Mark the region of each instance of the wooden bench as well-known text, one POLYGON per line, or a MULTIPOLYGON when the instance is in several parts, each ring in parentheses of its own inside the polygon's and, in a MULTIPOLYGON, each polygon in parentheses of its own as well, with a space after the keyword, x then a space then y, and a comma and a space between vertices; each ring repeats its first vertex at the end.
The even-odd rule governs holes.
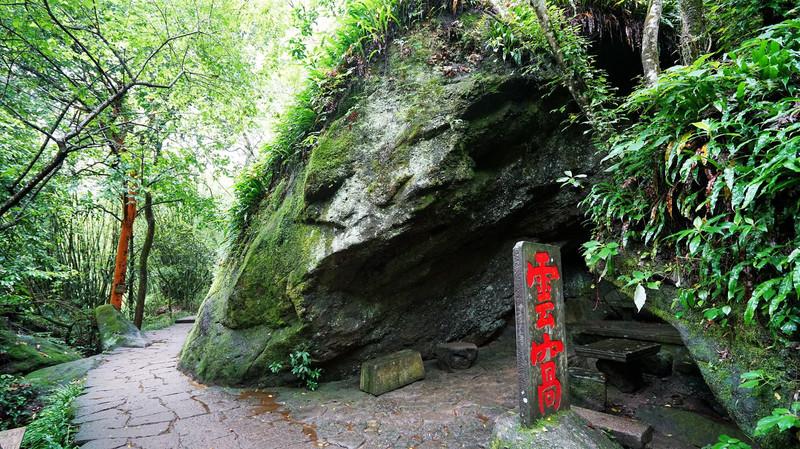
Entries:
POLYGON ((575 345, 575 353, 580 356, 598 359, 596 365, 598 370, 605 374, 609 382, 623 392, 630 393, 636 391, 643 385, 642 370, 635 364, 630 362, 649 356, 657 354, 661 348, 661 344, 636 340, 617 338, 609 338, 586 345, 575 345))

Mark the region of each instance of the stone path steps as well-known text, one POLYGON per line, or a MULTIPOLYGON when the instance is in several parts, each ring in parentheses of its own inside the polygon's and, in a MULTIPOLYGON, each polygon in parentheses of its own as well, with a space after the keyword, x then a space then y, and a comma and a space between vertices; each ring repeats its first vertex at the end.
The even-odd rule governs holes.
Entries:
POLYGON ((248 449, 309 448, 317 447, 312 434, 301 423, 289 422, 280 414, 264 413, 258 410, 258 401, 241 396, 236 391, 204 386, 194 382, 176 369, 177 356, 191 326, 187 324, 181 324, 147 334, 154 342, 149 348, 122 348, 106 354, 98 367, 88 373, 85 393, 76 400, 75 424, 80 426, 75 439, 82 449, 112 449, 116 448, 165 449, 189 448, 194 449, 248 449))

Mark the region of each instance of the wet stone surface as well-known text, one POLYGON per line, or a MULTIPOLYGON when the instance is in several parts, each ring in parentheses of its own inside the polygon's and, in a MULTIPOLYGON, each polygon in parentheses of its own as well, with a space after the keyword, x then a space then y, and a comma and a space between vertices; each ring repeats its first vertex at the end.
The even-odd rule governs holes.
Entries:
POLYGON ((194 382, 176 369, 177 357, 191 324, 180 324, 147 334, 154 344, 146 348, 121 348, 104 355, 100 365, 88 373, 85 393, 77 399, 75 423, 80 426, 75 439, 81 448, 186 448, 197 449, 256 448, 261 449, 329 447, 334 448, 488 448, 494 418, 514 408, 516 401, 513 335, 508 335, 483 348, 476 364, 470 369, 449 373, 440 370, 431 362, 426 363, 426 379, 376 398, 358 390, 358 378, 324 384, 315 392, 286 388, 256 391, 204 386, 194 382))

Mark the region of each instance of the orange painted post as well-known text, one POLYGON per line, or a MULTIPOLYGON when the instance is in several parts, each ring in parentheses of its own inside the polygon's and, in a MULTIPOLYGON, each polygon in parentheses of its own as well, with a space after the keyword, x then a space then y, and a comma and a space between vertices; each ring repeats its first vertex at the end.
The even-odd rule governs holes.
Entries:
POLYGON ((133 231, 133 226, 136 213, 136 202, 133 190, 128 192, 124 199, 125 201, 123 207, 123 218, 121 226, 117 250, 116 252, 114 273, 111 288, 110 302, 117 310, 121 310, 123 296, 126 289, 126 274, 128 258, 129 238, 133 231))

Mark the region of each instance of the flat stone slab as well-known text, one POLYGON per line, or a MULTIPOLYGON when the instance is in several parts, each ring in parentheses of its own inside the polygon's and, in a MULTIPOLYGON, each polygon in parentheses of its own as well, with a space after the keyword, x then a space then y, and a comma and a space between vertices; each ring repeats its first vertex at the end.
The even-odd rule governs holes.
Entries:
POLYGON ((581 356, 626 363, 646 356, 656 354, 660 351, 661 345, 656 343, 634 340, 615 338, 609 338, 586 345, 575 345, 575 353, 581 356))
POLYGON ((625 446, 634 449, 642 449, 652 440, 653 434, 653 428, 649 425, 637 420, 625 417, 612 415, 579 407, 573 407, 574 411, 596 428, 604 430, 608 432, 614 437, 616 441, 625 446))
POLYGON ((0 449, 19 449, 26 429, 25 427, 22 427, 0 432, 0 449))
POLYGON ((605 320, 598 320, 594 321, 586 321, 573 325, 573 333, 645 341, 665 344, 684 345, 679 333, 675 328, 668 324, 639 322, 635 321, 605 320))
POLYGON ((179 318, 175 320, 176 325, 177 324, 190 324, 195 322, 197 317, 193 316, 187 316, 185 317, 179 318))
POLYGON ((436 345, 435 352, 439 368, 449 372, 456 370, 460 370, 467 369, 472 366, 477 359, 478 355, 478 348, 474 343, 462 342, 452 342, 436 345))
POLYGON ((407 349, 361 363, 360 389, 373 395, 377 396, 425 378, 425 372, 421 354, 417 351, 407 349))
POLYGON ((520 424, 519 415, 515 412, 510 412, 500 416, 495 422, 490 448, 496 449, 621 449, 620 445, 612 441, 599 430, 592 427, 586 421, 573 411, 567 410, 558 413, 538 421, 530 428, 523 428, 520 424))

